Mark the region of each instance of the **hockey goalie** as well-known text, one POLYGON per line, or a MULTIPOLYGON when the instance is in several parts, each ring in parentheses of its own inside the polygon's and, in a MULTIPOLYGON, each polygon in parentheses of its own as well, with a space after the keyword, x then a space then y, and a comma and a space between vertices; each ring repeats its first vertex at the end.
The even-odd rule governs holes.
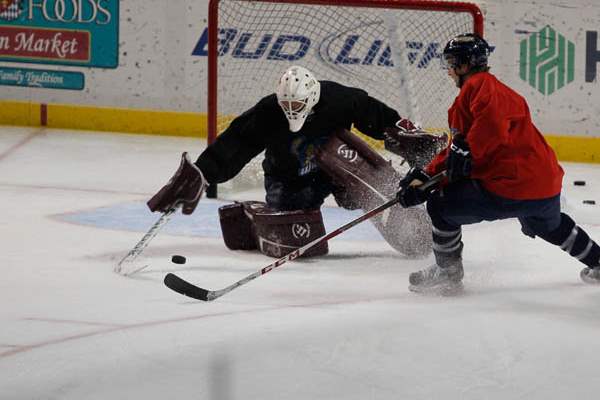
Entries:
MULTIPOLYGON (((165 212, 181 205, 183 214, 192 214, 208 183, 223 183, 236 176, 246 164, 265 150, 263 165, 266 202, 241 202, 221 207, 219 212, 224 241, 229 249, 257 249, 269 256, 280 257, 325 234, 320 208, 327 196, 333 195, 340 206, 349 209, 370 209, 395 197, 401 176, 383 157, 350 131, 352 127, 374 139, 383 141, 387 149, 401 156, 412 166, 419 167, 427 164, 448 143, 445 136, 431 135, 421 131, 391 108, 362 89, 347 87, 335 82, 317 80, 311 72, 298 65, 287 69, 279 79, 274 93, 263 98, 255 105, 233 120, 227 129, 192 162, 184 152, 179 168, 169 182, 147 202, 150 210, 165 212)), ((431 251, 431 224, 424 209, 393 207, 372 221, 391 246, 407 256, 425 256, 431 251)), ((325 255, 329 251, 325 242, 305 255, 325 255)))

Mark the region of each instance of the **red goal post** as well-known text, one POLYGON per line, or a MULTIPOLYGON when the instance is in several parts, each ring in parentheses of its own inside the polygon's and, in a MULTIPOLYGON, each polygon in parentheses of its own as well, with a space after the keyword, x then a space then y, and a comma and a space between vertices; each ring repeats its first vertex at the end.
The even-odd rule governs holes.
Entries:
POLYGON ((483 36, 483 15, 478 6, 472 3, 450 1, 406 0, 210 0, 208 28, 208 96, 207 103, 209 144, 225 129, 233 118, 254 105, 260 98, 273 92, 279 75, 290 65, 301 65, 311 70, 318 79, 336 81, 345 85, 359 87, 398 110, 400 114, 418 122, 428 131, 439 131, 446 128, 446 111, 457 91, 439 65, 439 55, 445 43, 458 33, 475 32, 483 36))

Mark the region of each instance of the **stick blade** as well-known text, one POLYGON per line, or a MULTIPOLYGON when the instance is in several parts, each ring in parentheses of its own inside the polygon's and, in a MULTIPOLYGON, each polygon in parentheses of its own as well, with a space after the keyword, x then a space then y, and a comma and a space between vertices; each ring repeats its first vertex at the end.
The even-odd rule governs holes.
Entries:
POLYGON ((193 285, 186 281, 171 273, 168 273, 164 279, 164 283, 167 287, 176 292, 191 298, 204 301, 209 301, 209 291, 206 290, 193 285))

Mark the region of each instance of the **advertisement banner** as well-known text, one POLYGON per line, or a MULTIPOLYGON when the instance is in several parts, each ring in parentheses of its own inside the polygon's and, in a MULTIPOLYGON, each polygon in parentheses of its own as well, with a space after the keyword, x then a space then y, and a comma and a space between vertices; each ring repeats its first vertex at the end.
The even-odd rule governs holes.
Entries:
POLYGON ((0 67, 0 85, 9 86, 34 87, 34 88, 55 89, 83 90, 84 86, 84 77, 83 73, 66 71, 39 70, 24 68, 18 68, 0 67))
POLYGON ((67 65, 100 68, 116 68, 118 64, 119 14, 119 0, 0 0, 0 61, 67 65))

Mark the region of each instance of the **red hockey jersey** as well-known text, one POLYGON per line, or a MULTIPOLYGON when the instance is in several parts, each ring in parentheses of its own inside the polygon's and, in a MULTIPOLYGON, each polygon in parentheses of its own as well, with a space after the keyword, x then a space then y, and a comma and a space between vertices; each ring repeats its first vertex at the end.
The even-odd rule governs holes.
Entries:
MULTIPOLYGON (((470 147, 473 165, 471 177, 480 181, 485 189, 501 197, 520 200, 548 198, 560 193, 564 173, 558 162, 554 152, 546 142, 542 135, 532 122, 530 112, 525 99, 488 72, 481 72, 473 75, 465 82, 453 104, 448 111, 449 126, 452 134, 463 133, 470 147)), ((426 171, 431 175, 443 170, 449 149, 443 151, 427 166, 426 171)))

